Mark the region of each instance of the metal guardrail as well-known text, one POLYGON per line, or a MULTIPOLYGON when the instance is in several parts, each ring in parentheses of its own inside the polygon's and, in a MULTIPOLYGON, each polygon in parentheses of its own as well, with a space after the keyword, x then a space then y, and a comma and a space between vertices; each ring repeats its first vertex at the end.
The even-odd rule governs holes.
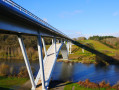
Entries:
POLYGON ((1 0, 8 4, 22 12, 28 15, 36 20, 46 26, 59 33, 69 38, 69 37, 60 31, 49 24, 35 15, 22 7, 16 3, 11 0, 1 0))

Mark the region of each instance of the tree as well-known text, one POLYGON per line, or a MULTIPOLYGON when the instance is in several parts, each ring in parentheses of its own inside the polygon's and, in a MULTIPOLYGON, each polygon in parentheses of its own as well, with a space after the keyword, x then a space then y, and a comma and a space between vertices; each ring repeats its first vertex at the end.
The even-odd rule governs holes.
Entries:
POLYGON ((77 40, 79 41, 86 40, 86 38, 84 37, 78 37, 77 40))
POLYGON ((77 39, 75 38, 72 39, 75 41, 77 41, 77 39))

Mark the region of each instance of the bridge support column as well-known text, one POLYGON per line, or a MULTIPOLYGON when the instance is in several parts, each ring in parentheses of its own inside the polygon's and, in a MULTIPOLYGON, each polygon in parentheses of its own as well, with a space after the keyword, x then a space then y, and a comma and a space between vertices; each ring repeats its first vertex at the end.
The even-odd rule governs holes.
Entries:
POLYGON ((71 53, 72 47, 72 43, 70 41, 70 55, 71 53))
POLYGON ((61 43, 63 43, 62 38, 61 39, 61 43))
POLYGON ((54 37, 53 40, 54 47, 54 51, 55 55, 57 55, 57 51, 56 44, 56 37, 54 37))
POLYGON ((47 56, 47 52, 45 43, 44 38, 42 38, 43 46, 45 54, 45 56, 47 56))
POLYGON ((40 71, 41 75, 42 85, 42 90, 46 90, 45 86, 45 82, 44 69, 43 59, 42 48, 41 35, 38 35, 38 52, 40 65, 40 69, 41 73, 40 71))
POLYGON ((67 39, 67 51, 69 55, 69 41, 67 39))
POLYGON ((57 43, 59 43, 59 40, 57 40, 57 43))
POLYGON ((52 44, 54 44, 53 38, 52 40, 52 44))
POLYGON ((65 39, 64 38, 64 43, 66 43, 65 39))
POLYGON ((32 86, 32 90, 35 90, 36 86, 34 80, 32 71, 30 65, 28 57, 26 52, 24 43, 22 38, 19 34, 18 39, 19 43, 21 48, 24 59, 28 72, 32 86))
POLYGON ((61 48, 61 52, 63 59, 64 60, 68 60, 68 52, 66 44, 63 43, 63 46, 61 48))

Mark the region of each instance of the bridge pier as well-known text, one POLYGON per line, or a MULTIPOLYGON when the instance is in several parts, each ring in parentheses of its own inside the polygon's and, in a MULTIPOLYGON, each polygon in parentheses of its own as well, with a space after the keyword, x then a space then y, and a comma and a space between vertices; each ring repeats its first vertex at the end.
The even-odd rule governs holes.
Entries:
POLYGON ((67 51, 69 55, 69 41, 67 39, 67 51))
POLYGON ((28 57, 26 51, 24 43, 21 35, 18 35, 18 39, 22 52, 24 59, 27 69, 30 79, 32 86, 32 90, 35 90, 36 86, 34 80, 33 74, 31 69, 28 57))
POLYGON ((72 48, 72 44, 70 40, 70 52, 69 52, 71 55, 72 48))
POLYGON ((71 54, 72 49, 72 45, 71 41, 67 40, 67 50, 68 54, 71 54))
MULTIPOLYGON (((42 39, 40 33, 37 37, 38 43, 38 50, 39 60, 40 68, 38 74, 38 76, 34 82, 34 80, 32 71, 30 65, 29 60, 27 56, 26 49, 25 51, 25 46, 23 42, 23 40, 21 36, 22 35, 18 35, 18 38, 22 52, 25 62, 28 72, 32 86, 32 90, 36 90, 35 89, 37 85, 37 83, 40 78, 39 78, 41 75, 42 89, 43 90, 47 90, 47 88, 45 84, 47 84, 45 82, 44 67, 43 59, 42 46, 42 42, 43 44, 45 54, 45 58, 47 56, 47 52, 44 39, 43 37, 42 39)), ((61 52, 64 60, 68 59, 68 54, 69 48, 68 50, 69 46, 69 41, 67 42, 67 46, 65 45, 66 41, 62 41, 62 38, 61 41, 63 45, 61 49, 61 52)), ((55 55, 56 59, 59 51, 57 53, 56 38, 55 36, 52 41, 52 44, 54 48, 54 53, 56 56, 55 55)), ((71 48, 71 45, 70 46, 71 48)))
POLYGON ((41 35, 38 35, 37 39, 38 37, 38 52, 40 65, 40 71, 42 84, 42 90, 46 90, 45 85, 45 81, 44 68, 43 59, 42 48, 41 35))
POLYGON ((62 37, 61 39, 61 43, 64 43, 62 41, 62 37))
POLYGON ((59 40, 57 40, 57 43, 59 43, 59 40))
POLYGON ((66 43, 65 39, 64 38, 64 43, 66 43))
POLYGON ((53 40, 54 47, 54 51, 55 55, 57 55, 57 51, 56 44, 56 37, 54 37, 53 40))
POLYGON ((47 52, 45 42, 44 38, 42 36, 42 41, 44 50, 45 56, 47 56, 47 52))
POLYGON ((53 38, 52 40, 52 46, 53 44, 53 38))
MULTIPOLYGON (((33 75, 29 61, 26 51, 24 43, 21 35, 18 35, 18 39, 22 52, 24 59, 27 69, 30 79, 32 86, 32 90, 35 90, 37 83, 35 83, 33 75)), ((37 36, 38 42, 38 52, 39 58, 40 68, 40 72, 42 84, 42 90, 46 90, 45 83, 44 69, 43 59, 42 48, 41 36, 39 35, 37 36)), ((44 39, 42 39, 44 47, 45 50, 44 51, 46 50, 45 45, 44 39)), ((44 54, 47 55, 47 52, 44 54)))

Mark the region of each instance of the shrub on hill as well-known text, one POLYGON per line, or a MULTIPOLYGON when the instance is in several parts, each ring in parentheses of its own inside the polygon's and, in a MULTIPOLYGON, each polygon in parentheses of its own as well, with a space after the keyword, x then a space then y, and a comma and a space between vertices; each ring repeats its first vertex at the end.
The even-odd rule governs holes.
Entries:
POLYGON ((117 38, 113 36, 100 36, 96 35, 98 36, 92 36, 87 39, 92 40, 102 40, 108 38, 117 38))
POLYGON ((101 41, 101 42, 112 47, 113 48, 119 49, 119 38, 107 38, 102 40, 101 41))

